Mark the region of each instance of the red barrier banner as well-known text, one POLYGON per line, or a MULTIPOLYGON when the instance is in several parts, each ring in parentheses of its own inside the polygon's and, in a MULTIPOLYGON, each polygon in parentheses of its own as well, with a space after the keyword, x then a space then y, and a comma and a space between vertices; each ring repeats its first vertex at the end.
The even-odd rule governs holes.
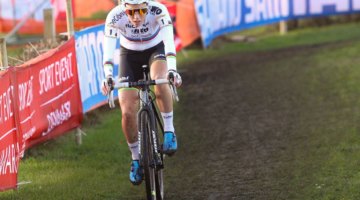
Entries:
POLYGON ((19 115, 18 119, 19 123, 19 130, 21 137, 20 145, 21 153, 28 148, 32 146, 61 135, 65 132, 79 126, 82 118, 82 106, 79 87, 77 69, 77 65, 75 53, 75 41, 72 37, 67 43, 40 56, 30 61, 19 67, 14 68, 16 75, 14 82, 14 90, 17 101, 19 115))
POLYGON ((17 175, 19 159, 19 146, 17 142, 17 132, 15 120, 15 114, 13 96, 13 87, 11 86, 10 75, 12 74, 8 71, 1 75, 0 76, 0 134, 0 191, 16 187, 17 181, 17 175))

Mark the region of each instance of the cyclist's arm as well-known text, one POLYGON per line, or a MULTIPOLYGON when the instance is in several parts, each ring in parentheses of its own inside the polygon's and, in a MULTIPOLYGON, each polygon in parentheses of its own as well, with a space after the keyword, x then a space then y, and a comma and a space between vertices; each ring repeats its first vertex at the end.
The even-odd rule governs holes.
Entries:
POLYGON ((113 74, 113 67, 114 53, 116 48, 116 44, 118 35, 118 29, 116 21, 114 20, 116 15, 119 11, 120 7, 118 6, 111 10, 107 16, 105 24, 104 36, 103 47, 104 54, 103 57, 103 63, 104 67, 105 77, 112 76, 113 74))
POLYGON ((174 34, 173 25, 169 14, 168 11, 165 6, 161 6, 163 12, 158 16, 157 21, 161 27, 161 31, 160 32, 162 36, 164 45, 165 47, 165 53, 167 62, 168 70, 172 70, 176 71, 177 67, 176 66, 176 49, 174 39, 174 34))

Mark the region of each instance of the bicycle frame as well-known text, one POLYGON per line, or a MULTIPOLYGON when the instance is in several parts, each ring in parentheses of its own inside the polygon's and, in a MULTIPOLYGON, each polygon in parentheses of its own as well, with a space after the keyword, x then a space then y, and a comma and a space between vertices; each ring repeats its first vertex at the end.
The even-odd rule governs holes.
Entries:
MULTIPOLYGON (((170 84, 174 101, 178 101, 178 98, 175 87, 172 82, 166 79, 150 80, 149 73, 147 66, 143 66, 143 71, 144 79, 134 82, 119 83, 114 85, 108 85, 113 89, 136 87, 140 88, 139 91, 139 99, 140 107, 137 115, 138 131, 139 151, 140 165, 144 170, 145 174, 146 190, 148 199, 163 199, 164 193, 163 174, 162 170, 164 167, 164 156, 160 148, 158 125, 164 135, 163 126, 154 102, 155 98, 151 97, 152 92, 150 88, 151 85, 166 84, 170 84)), ((108 101, 110 108, 114 108, 115 106, 113 99, 113 94, 111 90, 108 97, 108 101)))
MULTIPOLYGON (((155 121, 160 119, 158 115, 157 111, 152 99, 149 94, 150 92, 150 87, 146 84, 139 92, 139 94, 140 108, 137 114, 138 123, 138 127, 142 123, 141 120, 141 116, 144 111, 148 114, 150 121, 150 127, 151 131, 150 135, 152 136, 152 143, 155 155, 159 155, 159 150, 157 142, 158 141, 158 137, 156 127, 156 123, 155 121), (155 118, 156 115, 156 120, 155 118)), ((142 134, 139 128, 138 133, 139 148, 139 152, 142 152, 141 139, 142 141, 142 134)), ((158 163, 162 164, 162 157, 161 160, 154 160, 158 167, 158 163)), ((162 130, 162 124, 158 121, 160 125, 162 130)), ((140 160, 142 159, 142 155, 140 153, 140 160)))

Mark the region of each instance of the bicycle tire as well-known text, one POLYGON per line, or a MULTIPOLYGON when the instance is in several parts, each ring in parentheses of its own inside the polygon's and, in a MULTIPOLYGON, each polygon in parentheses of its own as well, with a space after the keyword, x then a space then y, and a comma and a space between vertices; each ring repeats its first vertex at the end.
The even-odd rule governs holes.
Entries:
POLYGON ((151 142, 151 136, 150 138, 151 130, 151 126, 148 111, 147 113, 146 111, 141 113, 141 128, 140 130, 142 134, 142 144, 143 166, 145 178, 145 182, 146 194, 148 200, 154 200, 157 198, 156 191, 155 167, 154 167, 152 162, 154 157, 151 142))
MULTIPOLYGON (((161 158, 162 166, 156 169, 155 175, 156 185, 156 189, 157 199, 159 200, 163 200, 164 198, 164 176, 163 172, 164 166, 164 156, 161 152, 161 158)), ((154 126, 156 132, 155 132, 157 136, 156 137, 156 142, 159 146, 160 142, 159 135, 159 125, 161 129, 162 129, 161 121, 158 121, 159 119, 155 117, 154 116, 155 123, 154 121, 155 126, 155 128, 154 126)), ((155 115, 158 113, 154 113, 155 115)), ((153 111, 156 112, 156 111, 157 110, 153 111)))
POLYGON ((155 174, 156 186, 156 191, 157 199, 159 200, 163 200, 164 198, 164 182, 163 169, 159 169, 155 174))

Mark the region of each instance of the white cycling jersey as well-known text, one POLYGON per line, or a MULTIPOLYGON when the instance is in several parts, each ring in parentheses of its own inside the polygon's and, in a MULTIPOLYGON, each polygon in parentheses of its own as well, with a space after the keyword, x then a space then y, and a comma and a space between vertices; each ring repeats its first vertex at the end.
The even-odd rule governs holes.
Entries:
POLYGON ((113 53, 115 49, 115 45, 113 44, 116 38, 120 38, 120 44, 127 49, 138 51, 142 51, 155 46, 163 41, 165 47, 165 53, 167 57, 168 69, 176 70, 176 60, 174 56, 176 55, 176 50, 174 42, 174 36, 171 18, 166 7, 162 4, 154 1, 149 1, 148 6, 148 11, 144 23, 138 27, 135 27, 129 20, 125 12, 126 7, 122 4, 111 10, 106 19, 105 27, 104 48, 104 63, 113 61, 113 53))

